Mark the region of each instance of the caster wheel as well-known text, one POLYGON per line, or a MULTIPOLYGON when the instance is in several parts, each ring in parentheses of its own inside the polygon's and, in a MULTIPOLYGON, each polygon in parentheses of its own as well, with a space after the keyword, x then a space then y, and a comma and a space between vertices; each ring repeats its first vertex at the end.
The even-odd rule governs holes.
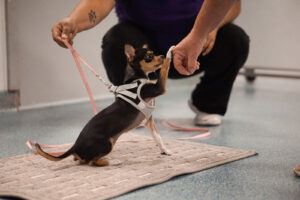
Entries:
POLYGON ((247 76, 245 77, 248 82, 254 82, 256 78, 256 76, 247 76))
POLYGON ((245 68, 245 77, 248 82, 254 82, 256 78, 255 71, 253 68, 245 68))

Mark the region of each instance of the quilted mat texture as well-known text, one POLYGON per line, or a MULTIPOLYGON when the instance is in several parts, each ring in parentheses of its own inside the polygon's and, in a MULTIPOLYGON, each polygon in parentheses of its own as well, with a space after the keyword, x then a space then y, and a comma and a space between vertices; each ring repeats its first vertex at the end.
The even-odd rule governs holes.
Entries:
MULTIPOLYGON (((181 141, 172 139, 163 139, 166 146, 173 153, 171 156, 161 155, 159 150, 152 138, 139 135, 129 134, 122 135, 121 140, 131 140, 126 142, 118 142, 115 146, 113 152, 106 157, 111 162, 109 166, 101 167, 91 167, 86 165, 82 165, 74 161, 72 156, 61 161, 57 162, 50 161, 38 155, 28 154, 5 158, 0 160, 0 195, 10 195, 17 196, 33 200, 57 200, 108 199, 145 186, 161 183, 170 179, 175 176, 191 173, 206 169, 236 160, 257 154, 255 151, 235 149, 226 147, 216 146, 201 143, 181 141)), ((56 152, 62 149, 55 149, 56 152)))

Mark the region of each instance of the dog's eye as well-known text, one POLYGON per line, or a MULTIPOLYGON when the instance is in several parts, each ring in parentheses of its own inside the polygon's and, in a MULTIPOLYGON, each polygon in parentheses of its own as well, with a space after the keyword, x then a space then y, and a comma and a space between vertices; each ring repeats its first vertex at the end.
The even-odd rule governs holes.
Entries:
POLYGON ((153 54, 145 54, 144 58, 145 62, 151 62, 153 60, 154 56, 153 54))

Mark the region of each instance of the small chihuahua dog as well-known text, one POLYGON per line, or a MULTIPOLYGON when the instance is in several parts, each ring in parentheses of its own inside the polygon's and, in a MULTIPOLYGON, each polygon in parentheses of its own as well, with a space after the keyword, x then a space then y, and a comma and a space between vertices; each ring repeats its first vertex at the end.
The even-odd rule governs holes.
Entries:
MULTIPOLYGON (((81 132, 74 145, 65 153, 59 156, 53 156, 43 151, 38 143, 35 144, 38 154, 52 161, 58 161, 72 155, 74 156, 74 160, 78 160, 82 163, 86 163, 91 166, 102 166, 109 165, 109 162, 102 158, 111 152, 116 142, 120 135, 139 126, 144 126, 149 129, 162 154, 171 155, 170 151, 164 145, 158 132, 153 118, 151 112, 143 112, 133 105, 133 99, 129 102, 124 98, 129 91, 136 90, 138 91, 138 107, 145 108, 153 108, 154 98, 165 93, 166 89, 166 84, 170 63, 170 55, 165 58, 162 56, 155 56, 153 52, 145 45, 141 48, 136 49, 132 46, 128 44, 125 44, 124 51, 127 58, 127 67, 124 82, 125 85, 135 83, 139 80, 144 80, 144 84, 140 87, 136 88, 129 87, 128 91, 117 93, 115 100, 112 104, 93 117, 85 126, 81 132), (151 82, 148 77, 149 73, 154 72, 159 69, 161 67, 157 82, 151 82), (145 103, 141 106, 140 102, 145 103)), ((127 99, 133 98, 131 94, 127 99)))

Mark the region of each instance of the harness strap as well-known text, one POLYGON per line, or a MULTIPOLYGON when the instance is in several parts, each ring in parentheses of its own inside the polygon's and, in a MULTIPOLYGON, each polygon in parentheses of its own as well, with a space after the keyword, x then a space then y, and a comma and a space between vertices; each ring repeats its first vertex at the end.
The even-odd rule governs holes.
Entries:
POLYGON ((138 79, 133 82, 136 83, 136 87, 132 88, 134 90, 124 88, 124 90, 120 91, 115 94, 116 96, 117 97, 122 99, 133 106, 143 114, 147 120, 151 117, 153 112, 155 108, 155 100, 153 99, 147 102, 143 100, 140 94, 142 87, 146 84, 153 84, 157 82, 153 81, 150 81, 147 79, 141 78, 143 79, 138 79))

